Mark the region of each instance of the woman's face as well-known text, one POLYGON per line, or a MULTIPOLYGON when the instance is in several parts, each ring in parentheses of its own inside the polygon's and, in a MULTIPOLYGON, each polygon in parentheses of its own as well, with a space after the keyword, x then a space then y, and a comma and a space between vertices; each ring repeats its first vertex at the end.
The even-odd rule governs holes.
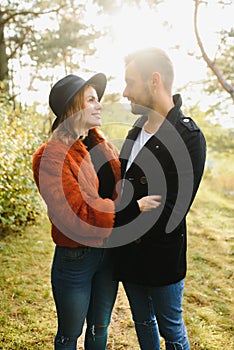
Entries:
POLYGON ((83 116, 84 128, 87 130, 93 127, 100 126, 102 122, 100 113, 102 108, 102 106, 98 100, 98 96, 96 91, 92 86, 88 86, 86 90, 85 88, 84 95, 84 118, 83 116))
POLYGON ((99 126, 101 126, 102 122, 100 113, 102 108, 102 106, 98 100, 98 96, 96 90, 91 86, 87 86, 83 92, 82 103, 84 107, 80 110, 80 101, 77 100, 77 109, 74 103, 73 108, 79 111, 73 114, 71 119, 69 118, 71 124, 71 128, 76 135, 78 136, 82 135, 90 129, 99 126))

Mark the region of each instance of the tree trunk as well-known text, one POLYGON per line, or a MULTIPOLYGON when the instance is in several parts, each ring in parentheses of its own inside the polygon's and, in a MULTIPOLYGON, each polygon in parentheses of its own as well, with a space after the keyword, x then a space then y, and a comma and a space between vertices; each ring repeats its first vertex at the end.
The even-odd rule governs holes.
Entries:
POLYGON ((7 57, 6 48, 4 36, 4 27, 3 14, 0 10, 0 81, 7 80, 8 80, 8 59, 7 57))
POLYGON ((199 34, 198 29, 197 19, 198 15, 198 8, 201 2, 202 1, 196 0, 195 0, 194 17, 194 27, 196 39, 201 52, 202 56, 204 60, 215 76, 216 76, 219 83, 225 91, 229 93, 234 103, 234 87, 230 84, 227 82, 222 73, 212 60, 209 58, 206 52, 199 34))

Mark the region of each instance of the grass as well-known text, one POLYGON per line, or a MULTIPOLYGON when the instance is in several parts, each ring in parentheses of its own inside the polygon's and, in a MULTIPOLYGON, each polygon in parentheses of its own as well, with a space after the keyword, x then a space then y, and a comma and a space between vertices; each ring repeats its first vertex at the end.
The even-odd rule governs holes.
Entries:
MULTIPOLYGON (((216 187, 207 180, 204 180, 199 191, 197 198, 188 217, 188 272, 186 280, 184 303, 184 315, 191 343, 191 350, 230 350, 234 348, 234 326, 233 293, 234 221, 233 215, 234 209, 233 197, 224 194, 216 191, 216 187)), ((0 278, 1 301, 0 320, 0 350, 52 350, 54 334, 56 330, 56 315, 50 287, 50 268, 54 245, 50 238, 49 223, 46 217, 42 217, 36 226, 31 226, 22 234, 10 234, 0 238, 0 261, 1 265, 0 278)), ((108 350, 139 350, 127 300, 121 285, 113 313, 109 334, 108 350)))

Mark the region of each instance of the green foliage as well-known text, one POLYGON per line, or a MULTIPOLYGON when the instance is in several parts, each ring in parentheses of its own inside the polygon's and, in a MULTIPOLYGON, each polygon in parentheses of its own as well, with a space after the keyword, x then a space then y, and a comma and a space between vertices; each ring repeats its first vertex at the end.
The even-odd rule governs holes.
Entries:
POLYGON ((207 146, 206 175, 214 187, 214 188, 218 188, 223 192, 229 194, 234 194, 234 143, 233 130, 226 128, 226 129, 221 125, 222 121, 218 122, 218 121, 211 118, 212 113, 209 111, 205 112, 201 111, 198 105, 196 105, 188 110, 184 109, 185 115, 190 116, 197 122, 199 126, 202 130, 206 138, 207 146))
MULTIPOLYGON (((119 8, 121 4, 122 3, 118 1, 100 0, 94 0, 93 2, 97 4, 102 9, 107 13, 114 13, 119 10, 119 8)), ((130 5, 133 7, 140 7, 141 5, 141 0, 125 0, 122 4, 130 5)), ((154 8, 159 4, 165 0, 146 0, 146 2, 150 7, 154 8)))
POLYGON ((5 80, 14 82, 14 77, 17 73, 13 70, 9 70, 9 65, 14 68, 14 59, 18 60, 22 57, 28 57, 20 62, 21 66, 30 66, 31 86, 35 78, 43 81, 46 75, 53 76, 53 69, 57 66, 65 70, 67 74, 79 67, 78 62, 82 61, 84 57, 95 53, 96 49, 94 45, 94 41, 103 34, 96 29, 94 25, 86 25, 84 17, 85 15, 85 2, 82 4, 73 0, 34 0, 32 1, 24 0, 20 2, 16 0, 8 1, 4 0, 0 6, 0 80, 5 80), (45 74, 45 68, 52 70, 45 74), (40 76, 40 68, 44 69, 40 76), (48 24, 42 27, 42 22, 48 24))
POLYGON ((0 120, 1 118, 0 135, 1 142, 0 153, 1 162, 0 171, 0 232, 11 231, 18 231, 23 230, 28 223, 33 222, 40 211, 41 204, 33 178, 31 169, 32 155, 38 145, 41 141, 37 128, 33 125, 32 120, 33 116, 24 112, 13 110, 10 106, 6 107, 2 105, 0 109, 0 120))
MULTIPOLYGON (((83 20, 85 9, 84 4, 74 3, 70 0, 66 0, 63 5, 60 5, 60 1, 57 1, 60 10, 55 14, 51 13, 48 27, 36 33, 37 40, 33 41, 28 49, 29 55, 36 64, 36 72, 40 68, 49 68, 59 66, 64 68, 67 73, 79 69, 80 63, 83 60, 84 56, 93 55, 96 50, 92 43, 102 34, 99 31, 95 30, 94 26, 87 26, 83 20)), ((48 21, 47 14, 41 14, 40 18, 48 21)), ((36 32, 36 24, 34 29, 36 32)))
MULTIPOLYGON (((229 84, 232 84, 234 80, 234 47, 233 42, 234 34, 234 30, 232 27, 230 31, 222 30, 219 34, 222 39, 218 49, 217 55, 214 61, 214 65, 218 66, 223 75, 229 84)), ((218 96, 223 90, 222 86, 219 84, 216 75, 215 77, 211 71, 208 74, 209 79, 208 84, 204 86, 204 90, 211 95, 213 94, 218 96)))
POLYGON ((220 157, 224 158, 234 154, 234 145, 233 130, 230 128, 224 128, 225 124, 222 121, 222 115, 219 119, 213 117, 213 111, 209 110, 205 112, 200 110, 199 105, 195 105, 189 109, 183 108, 185 115, 190 116, 195 120, 204 132, 207 141, 207 145, 209 153, 216 157, 220 157))
MULTIPOLYGON (((102 112, 102 116, 103 122, 102 129, 104 133, 108 140, 109 140, 120 150, 124 140, 129 130, 132 126, 136 120, 138 116, 133 115, 129 109, 129 105, 125 105, 118 102, 117 96, 114 93, 112 103, 105 104, 102 112)), ((111 103, 111 97, 109 94, 108 98, 104 100, 111 103)))

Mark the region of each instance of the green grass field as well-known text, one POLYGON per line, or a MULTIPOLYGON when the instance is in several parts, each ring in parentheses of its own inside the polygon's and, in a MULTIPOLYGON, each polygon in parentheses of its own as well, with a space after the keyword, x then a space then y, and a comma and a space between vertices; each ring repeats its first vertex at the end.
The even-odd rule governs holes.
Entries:
MULTIPOLYGON (((233 272, 234 242, 234 207, 233 196, 216 191, 218 187, 204 179, 188 219, 188 272, 186 280, 184 304, 184 315, 188 330, 191 343, 191 350, 234 350, 233 272)), ((56 328, 56 315, 50 287, 50 267, 54 245, 50 238, 49 223, 46 216, 42 216, 37 225, 29 227, 23 234, 13 234, 0 237, 0 261, 1 265, 0 280, 1 295, 0 328, 0 350, 53 350, 53 339, 56 328)), ((127 300, 120 285, 119 291, 113 314, 109 335, 108 350, 139 350, 127 300)), ((83 349, 81 341, 79 349, 83 349)))

